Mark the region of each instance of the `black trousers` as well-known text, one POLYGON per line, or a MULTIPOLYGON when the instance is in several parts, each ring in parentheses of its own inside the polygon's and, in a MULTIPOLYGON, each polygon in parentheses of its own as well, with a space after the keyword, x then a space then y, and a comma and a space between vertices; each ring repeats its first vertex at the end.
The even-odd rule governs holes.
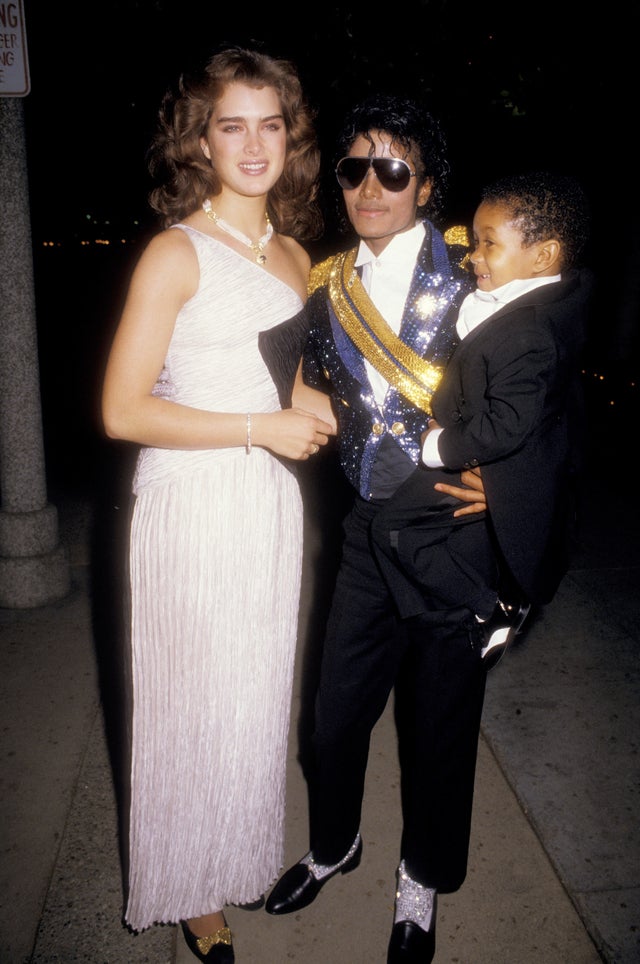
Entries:
POLYGON ((383 573, 394 581, 394 596, 401 615, 407 617, 433 610, 454 609, 464 606, 485 619, 491 616, 497 600, 498 570, 495 548, 484 512, 455 518, 454 511, 462 505, 458 499, 437 493, 432 486, 438 482, 460 485, 460 474, 443 469, 429 469, 419 465, 399 489, 394 497, 383 504, 373 520, 371 528, 372 542, 383 573), (407 577, 398 583, 397 575, 400 570, 407 577))
POLYGON ((318 862, 332 864, 343 858, 359 829, 371 733, 395 687, 395 715, 398 732, 403 826, 399 857, 404 859, 414 879, 443 893, 457 891, 466 876, 477 748, 486 676, 474 639, 478 631, 472 614, 462 607, 401 620, 375 558, 370 541, 370 528, 379 506, 358 499, 346 520, 343 553, 327 627, 315 712, 314 769, 310 782, 311 847, 318 862))

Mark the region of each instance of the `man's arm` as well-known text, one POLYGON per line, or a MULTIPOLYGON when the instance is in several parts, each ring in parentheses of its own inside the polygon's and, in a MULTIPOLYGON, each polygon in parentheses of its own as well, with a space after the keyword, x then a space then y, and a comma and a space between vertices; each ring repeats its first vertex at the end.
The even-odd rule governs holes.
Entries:
MULTIPOLYGON (((454 517, 458 517, 481 512, 487 510, 486 498, 479 465, 477 468, 462 471, 460 476, 463 487, 442 483, 435 484, 434 488, 438 491, 458 499, 467 504, 454 511, 454 517)), ((433 438, 437 438, 437 434, 442 427, 432 417, 429 422, 429 428, 421 435, 421 442, 424 458, 424 448, 427 437, 434 432, 433 438)))

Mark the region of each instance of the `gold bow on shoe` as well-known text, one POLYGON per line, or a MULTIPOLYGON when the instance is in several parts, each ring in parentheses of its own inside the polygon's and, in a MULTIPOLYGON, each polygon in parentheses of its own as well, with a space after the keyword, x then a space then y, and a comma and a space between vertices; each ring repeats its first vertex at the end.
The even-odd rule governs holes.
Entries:
POLYGON ((221 943, 231 946, 232 942, 231 932, 229 926, 221 928, 211 935, 203 937, 196 937, 195 942, 201 954, 206 955, 213 946, 221 943))
POLYGON ((191 931, 185 921, 181 922, 182 929, 187 946, 196 958, 206 964, 233 964, 234 958, 231 932, 225 921, 225 925, 210 935, 199 937, 191 931))

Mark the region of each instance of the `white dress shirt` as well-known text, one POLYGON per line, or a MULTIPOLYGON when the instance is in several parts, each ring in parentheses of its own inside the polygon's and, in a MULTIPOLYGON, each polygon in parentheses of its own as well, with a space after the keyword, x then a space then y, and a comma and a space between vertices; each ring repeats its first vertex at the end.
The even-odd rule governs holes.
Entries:
MULTIPOLYGON (((417 258, 425 236, 425 228, 423 222, 418 222, 412 229, 395 235, 379 256, 375 255, 368 246, 365 241, 361 240, 355 262, 355 268, 362 266, 362 283, 373 303, 395 334, 399 334, 404 310, 417 258)), ((389 384, 379 372, 365 359, 366 370, 378 404, 382 406, 389 384)))

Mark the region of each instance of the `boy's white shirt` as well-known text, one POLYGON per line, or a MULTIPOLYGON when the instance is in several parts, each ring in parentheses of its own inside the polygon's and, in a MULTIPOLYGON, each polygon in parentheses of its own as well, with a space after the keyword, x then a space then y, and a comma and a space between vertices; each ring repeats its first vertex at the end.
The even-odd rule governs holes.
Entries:
MULTIPOLYGON (((559 275, 530 279, 515 279, 489 292, 485 292, 478 289, 466 296, 461 305, 456 325, 458 336, 462 340, 476 327, 504 306, 524 294, 544 285, 558 282, 562 279, 559 275)), ((441 468, 444 464, 439 456, 438 441, 443 429, 434 429, 429 431, 422 448, 421 459, 426 466, 432 468, 441 468)))

